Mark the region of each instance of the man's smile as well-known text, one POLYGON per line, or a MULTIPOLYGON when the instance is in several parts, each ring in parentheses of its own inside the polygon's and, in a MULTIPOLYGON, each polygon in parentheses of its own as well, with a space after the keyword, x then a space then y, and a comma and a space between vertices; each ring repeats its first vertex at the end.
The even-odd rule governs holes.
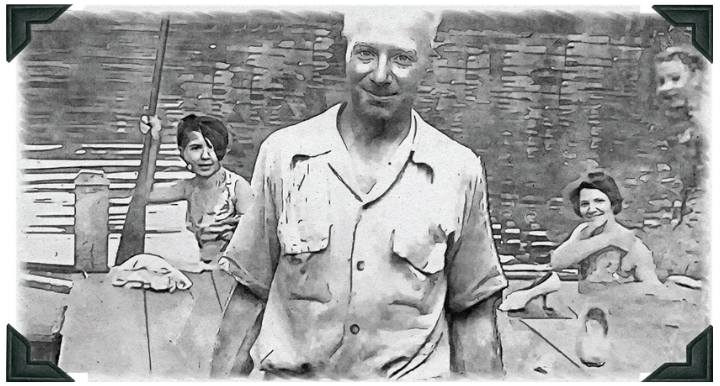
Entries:
POLYGON ((399 95, 400 94, 396 92, 382 91, 371 91, 363 88, 362 90, 367 94, 373 98, 381 100, 387 100, 395 96, 399 95))

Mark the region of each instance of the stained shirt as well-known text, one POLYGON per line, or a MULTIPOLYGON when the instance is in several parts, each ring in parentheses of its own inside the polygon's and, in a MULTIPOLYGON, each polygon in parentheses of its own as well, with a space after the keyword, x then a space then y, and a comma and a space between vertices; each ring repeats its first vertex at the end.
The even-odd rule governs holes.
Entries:
POLYGON ((412 112, 412 126, 406 139, 402 142, 388 165, 378 172, 376 185, 366 194, 358 187, 349 154, 338 131, 339 104, 314 118, 275 132, 261 145, 252 180, 256 201, 248 214, 243 216, 222 260, 228 271, 259 297, 267 300, 262 326, 251 355, 262 370, 273 373, 350 378, 427 379, 449 373, 450 355, 446 312, 460 312, 507 287, 491 234, 483 165, 472 151, 448 138, 412 112))

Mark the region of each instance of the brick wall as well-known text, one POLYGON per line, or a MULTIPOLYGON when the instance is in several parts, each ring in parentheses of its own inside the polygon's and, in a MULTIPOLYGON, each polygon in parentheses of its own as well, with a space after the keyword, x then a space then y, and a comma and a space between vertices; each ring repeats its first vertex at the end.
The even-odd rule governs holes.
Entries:
MULTIPOLYGON (((687 126, 687 120, 661 110, 654 94, 653 56, 668 46, 690 42, 689 30, 674 29, 657 15, 529 12, 518 14, 446 13, 439 31, 432 71, 424 80, 415 107, 425 119, 484 158, 490 185, 490 203, 500 253, 514 255, 521 261, 544 261, 552 243, 560 241, 579 221, 562 197, 562 188, 590 165, 607 168, 621 187, 626 202, 619 219, 632 228, 648 243, 664 273, 681 271, 697 276, 704 230, 689 226, 680 237, 697 245, 666 245, 669 238, 679 238, 666 224, 678 213, 682 187, 687 186, 696 160, 692 149, 673 138, 687 126)), ((214 115, 229 124, 235 143, 224 164, 249 179, 260 142, 271 132, 317 114, 343 98, 345 41, 340 35, 343 16, 336 14, 245 13, 172 13, 159 109, 170 123, 189 113, 214 115)), ((20 88, 24 103, 21 127, 24 143, 64 143, 63 149, 42 155, 49 158, 104 157, 97 154, 74 154, 80 144, 91 142, 140 142, 134 123, 148 100, 160 19, 158 15, 119 12, 101 15, 69 11, 50 25, 34 25, 32 42, 19 57, 22 81, 20 88)), ((174 141, 173 130, 167 130, 166 142, 174 141)))

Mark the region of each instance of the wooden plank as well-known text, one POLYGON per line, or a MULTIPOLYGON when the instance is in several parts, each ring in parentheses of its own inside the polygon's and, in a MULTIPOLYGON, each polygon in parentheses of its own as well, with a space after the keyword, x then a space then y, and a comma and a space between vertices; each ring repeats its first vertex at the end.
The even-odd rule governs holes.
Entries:
POLYGON ((89 380, 118 380, 141 379, 149 375, 149 361, 142 290, 115 287, 110 284, 109 277, 103 274, 91 274, 86 280, 81 275, 72 278, 76 285, 68 299, 68 308, 63 332, 64 336, 59 365, 64 371, 72 373, 88 373, 89 380))
POLYGON ((541 338, 518 319, 510 317, 505 313, 499 311, 497 319, 498 325, 501 336, 503 361, 506 374, 506 379, 536 381, 575 380, 583 378, 583 371, 574 366, 558 352, 554 350, 541 338))
POLYGON ((28 338, 31 336, 45 336, 50 337, 62 332, 65 318, 69 295, 68 294, 46 291, 22 286, 17 288, 17 324, 16 329, 28 338))
POLYGON ((81 271, 74 266, 69 265, 51 264, 36 263, 24 262, 20 262, 20 269, 24 271, 48 272, 55 273, 81 273, 81 271))
MULTIPOLYGON (((507 278, 511 280, 530 280, 539 278, 549 272, 553 271, 552 267, 547 264, 504 264, 502 267, 507 278)), ((556 271, 561 280, 566 281, 577 281, 579 278, 577 269, 565 269, 556 271)))
POLYGON ((571 339, 572 334, 568 335, 566 329, 574 324, 577 324, 577 320, 555 319, 530 319, 526 320, 521 320, 521 322, 542 339, 551 347, 565 358, 574 366, 579 369, 582 369, 579 359, 576 356, 573 349, 574 345, 564 344, 559 346, 554 343, 574 343, 575 339, 571 339), (547 335, 547 329, 543 328, 544 333, 542 333, 532 325, 538 326, 539 325, 545 326, 544 325, 548 324, 563 332, 565 339, 548 339, 547 335))
POLYGON ((224 305, 235 282, 229 275, 219 271, 198 273, 185 273, 194 284, 188 291, 176 291, 172 293, 157 293, 148 291, 147 295, 150 344, 153 368, 153 377, 165 379, 208 379, 213 347, 222 316, 221 304, 224 305))
POLYGON ((177 346, 180 336, 193 308, 195 300, 193 293, 197 285, 195 278, 189 276, 194 285, 188 290, 177 290, 172 293, 147 291, 146 294, 150 352, 152 363, 152 371, 153 377, 166 378, 184 378, 195 370, 187 366, 186 354, 181 351, 177 346))
POLYGON ((615 287, 593 294, 579 294, 575 287, 565 282, 559 293, 553 294, 556 305, 562 304, 572 308, 578 315, 579 319, 564 320, 540 319, 526 319, 522 321, 570 357, 579 362, 575 346, 583 328, 581 324, 582 316, 590 307, 599 307, 607 311, 609 325, 608 336, 612 349, 612 355, 601 368, 588 368, 582 365, 584 372, 595 380, 622 381, 638 381, 640 373, 650 373, 666 362, 684 362, 685 345, 709 323, 702 316, 701 308, 686 301, 663 300, 656 297, 632 295, 633 291, 630 283, 615 287))
POLYGON ((61 293, 69 294, 73 286, 73 281, 69 280, 22 273, 19 276, 21 284, 31 288, 33 288, 61 293))
MULTIPOLYGON (((553 271, 552 267, 548 264, 508 264, 503 266, 504 271, 521 271, 544 272, 548 272, 553 271)), ((573 273, 577 273, 577 269, 563 269, 557 272, 573 273)))
MULTIPOLYGON (((547 274, 547 272, 519 271, 505 271, 504 273, 507 279, 512 280, 532 280, 537 279, 547 274)), ((578 281, 580 276, 576 273, 562 272, 558 272, 558 275, 561 281, 578 281)))

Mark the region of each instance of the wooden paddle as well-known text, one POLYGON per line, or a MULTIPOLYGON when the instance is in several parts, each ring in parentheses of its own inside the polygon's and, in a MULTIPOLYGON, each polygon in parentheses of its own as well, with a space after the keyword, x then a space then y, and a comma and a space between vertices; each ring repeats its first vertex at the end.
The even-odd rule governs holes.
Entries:
MULTIPOLYGON (((140 168, 136 182, 136 186, 132 200, 131 200, 122 232, 116 259, 115 266, 120 265, 133 256, 144 253, 145 247, 146 208, 148 197, 153 185, 157 157, 160 146, 160 138, 154 139, 150 130, 145 135, 142 152, 140 168)), ((150 100, 147 111, 147 115, 152 116, 156 115, 157 106, 160 88, 162 71, 169 28, 169 19, 165 18, 161 21, 160 38, 160 43, 156 57, 152 81, 150 100)))

